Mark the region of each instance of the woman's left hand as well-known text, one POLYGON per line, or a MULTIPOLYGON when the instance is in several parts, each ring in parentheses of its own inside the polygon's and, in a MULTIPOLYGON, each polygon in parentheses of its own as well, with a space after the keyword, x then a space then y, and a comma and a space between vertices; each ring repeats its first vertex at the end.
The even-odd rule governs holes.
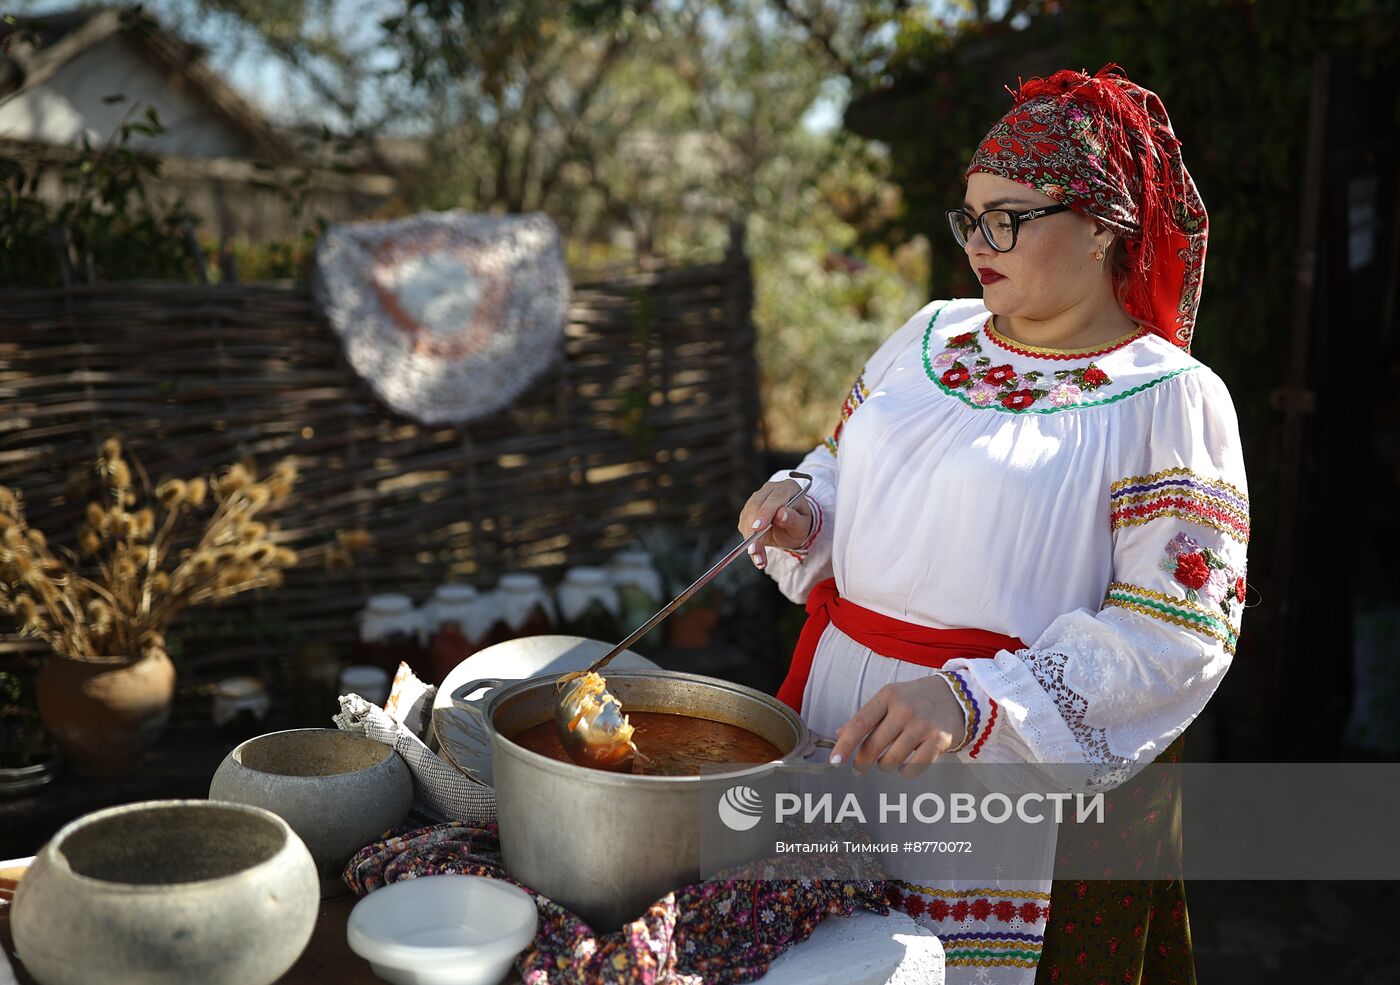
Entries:
POLYGON ((899 769, 905 776, 916 775, 946 752, 962 743, 965 737, 966 721, 963 709, 944 680, 934 674, 919 680, 885 686, 836 732, 837 741, 831 757, 833 764, 849 760, 854 752, 853 763, 858 772, 876 762, 884 772, 899 769))

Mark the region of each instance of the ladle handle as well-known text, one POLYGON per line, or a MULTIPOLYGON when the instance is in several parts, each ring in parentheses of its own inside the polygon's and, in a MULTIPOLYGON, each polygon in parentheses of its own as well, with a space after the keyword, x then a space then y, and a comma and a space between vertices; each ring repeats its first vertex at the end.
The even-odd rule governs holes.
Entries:
MULTIPOLYGON (((769 523, 756 530, 730 551, 681 593, 606 654, 591 664, 583 673, 595 672, 640 640, 648 632, 696 594, 730 564, 741 555, 757 540, 766 534, 773 524, 769 523)), ((791 470, 788 477, 800 481, 805 480, 805 485, 784 504, 784 508, 790 507, 809 490, 813 480, 809 474, 791 470)))

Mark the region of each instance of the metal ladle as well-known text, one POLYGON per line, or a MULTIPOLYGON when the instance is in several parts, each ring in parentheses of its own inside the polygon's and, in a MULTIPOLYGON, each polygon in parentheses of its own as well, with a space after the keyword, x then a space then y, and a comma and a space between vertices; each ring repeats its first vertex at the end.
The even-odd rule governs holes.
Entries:
MULTIPOLYGON (((563 675, 555 682, 560 693, 555 712, 556 729, 565 749, 573 760, 580 765, 616 772, 630 772, 638 753, 631 739, 633 728, 623 713, 620 702, 606 690, 606 681, 597 672, 618 655, 626 650, 691 598, 768 531, 772 525, 771 520, 745 538, 688 587, 608 652, 584 670, 563 675)), ((812 476, 792 470, 789 477, 806 483, 780 508, 789 508, 811 488, 812 476)))

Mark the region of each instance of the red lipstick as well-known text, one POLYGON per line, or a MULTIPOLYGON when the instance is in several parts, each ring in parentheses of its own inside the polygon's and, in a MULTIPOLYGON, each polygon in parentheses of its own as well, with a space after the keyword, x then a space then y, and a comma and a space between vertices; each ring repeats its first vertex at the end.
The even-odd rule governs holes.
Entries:
POLYGON ((982 285, 986 285, 991 284, 1007 278, 990 268, 977 268, 977 275, 982 285))

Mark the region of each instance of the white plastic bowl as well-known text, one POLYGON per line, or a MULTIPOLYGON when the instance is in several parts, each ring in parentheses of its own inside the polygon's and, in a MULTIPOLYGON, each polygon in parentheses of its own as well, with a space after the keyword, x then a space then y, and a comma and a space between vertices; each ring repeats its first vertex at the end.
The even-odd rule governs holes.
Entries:
POLYGON ((537 927, 537 911, 533 898, 522 889, 499 880, 467 875, 447 874, 400 881, 372 892, 354 906, 347 924, 347 940, 352 951, 369 961, 376 975, 397 985, 496 985, 504 978, 517 955, 534 939, 537 927))

